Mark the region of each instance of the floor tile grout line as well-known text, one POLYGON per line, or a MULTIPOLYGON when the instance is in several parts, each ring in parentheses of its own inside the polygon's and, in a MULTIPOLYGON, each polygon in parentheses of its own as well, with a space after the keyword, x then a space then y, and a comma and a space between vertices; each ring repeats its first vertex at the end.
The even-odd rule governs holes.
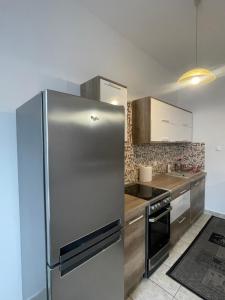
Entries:
MULTIPOLYGON (((173 297, 174 297, 171 293, 166 290, 164 289, 166 288, 164 288, 152 280, 150 279, 151 282, 159 287, 163 290, 168 294, 173 297)), ((180 288, 179 286, 178 290, 180 288)))
POLYGON ((181 288, 182 287, 181 283, 177 291, 174 296, 174 300, 176 297, 176 296, 181 288))

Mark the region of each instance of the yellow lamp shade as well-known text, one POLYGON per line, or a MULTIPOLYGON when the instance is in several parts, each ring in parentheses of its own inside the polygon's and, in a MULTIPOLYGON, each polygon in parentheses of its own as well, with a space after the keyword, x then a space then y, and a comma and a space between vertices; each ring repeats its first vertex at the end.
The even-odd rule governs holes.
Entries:
POLYGON ((182 84, 183 85, 190 85, 205 84, 214 81, 216 78, 215 74, 209 70, 202 68, 195 68, 185 73, 178 79, 178 83, 182 84))

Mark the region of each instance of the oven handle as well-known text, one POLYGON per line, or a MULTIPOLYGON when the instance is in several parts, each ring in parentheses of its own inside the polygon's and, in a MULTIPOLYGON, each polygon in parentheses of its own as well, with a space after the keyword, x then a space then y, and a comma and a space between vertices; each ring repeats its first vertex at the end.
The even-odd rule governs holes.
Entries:
POLYGON ((168 214, 172 209, 172 207, 169 207, 167 210, 155 218, 150 218, 149 221, 151 223, 155 223, 156 222, 164 216, 168 214))

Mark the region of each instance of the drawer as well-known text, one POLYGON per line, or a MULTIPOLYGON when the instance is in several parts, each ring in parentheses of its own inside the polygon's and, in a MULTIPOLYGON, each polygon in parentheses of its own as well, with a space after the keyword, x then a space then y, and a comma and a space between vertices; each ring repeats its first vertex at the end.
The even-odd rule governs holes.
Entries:
POLYGON ((172 192, 172 199, 175 199, 181 196, 190 190, 190 184, 187 184, 180 188, 175 190, 176 191, 172 192))
POLYGON ((171 205, 172 208, 171 215, 170 223, 172 223, 180 217, 183 213, 189 209, 190 209, 190 190, 188 191, 187 192, 185 188, 185 192, 181 194, 182 195, 176 198, 177 199, 172 200, 171 205))
POLYGON ((146 212, 146 208, 143 208, 143 206, 138 208, 137 208, 133 211, 126 214, 125 215, 125 227, 136 220, 138 218, 142 216, 142 218, 144 217, 145 219, 146 212))
POLYGON ((171 234, 170 243, 172 247, 182 236, 190 226, 190 209, 187 210, 187 211, 182 214, 179 218, 172 223, 170 229, 171 227, 171 234))

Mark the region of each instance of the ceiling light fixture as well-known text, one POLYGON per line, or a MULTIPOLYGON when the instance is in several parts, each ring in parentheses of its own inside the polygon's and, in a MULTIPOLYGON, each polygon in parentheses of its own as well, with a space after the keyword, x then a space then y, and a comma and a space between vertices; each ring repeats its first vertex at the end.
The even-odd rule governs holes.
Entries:
POLYGON ((192 85, 205 84, 214 81, 216 78, 215 74, 209 70, 204 68, 198 68, 198 19, 198 9, 201 2, 201 0, 194 0, 194 2, 196 9, 196 19, 195 46, 195 58, 196 68, 184 73, 178 80, 178 83, 184 85, 184 86, 188 85, 192 85))

